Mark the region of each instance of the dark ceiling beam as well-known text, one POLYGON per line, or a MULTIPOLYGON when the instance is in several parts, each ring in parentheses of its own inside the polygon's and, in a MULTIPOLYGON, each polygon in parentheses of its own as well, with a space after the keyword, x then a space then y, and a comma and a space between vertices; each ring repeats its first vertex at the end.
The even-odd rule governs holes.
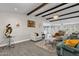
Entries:
POLYGON ((29 15, 41 8, 48 4, 49 3, 44 3, 42 4, 33 10, 26 14, 29 15))
POLYGON ((62 3, 58 5, 47 10, 37 14, 38 15, 34 15, 37 16, 41 15, 49 11, 53 10, 66 4, 68 3, 62 3))
POLYGON ((71 17, 65 18, 54 20, 49 21, 52 22, 63 20, 74 18, 78 18, 79 16, 75 16, 71 17))
POLYGON ((46 14, 41 17, 44 17, 55 13, 68 9, 79 5, 79 3, 76 3, 76 4, 69 6, 59 10, 46 14))
MULTIPOLYGON (((77 13, 79 13, 79 11, 74 11, 72 12, 60 15, 58 16, 60 17, 72 14, 77 13)), ((46 20, 53 19, 53 17, 49 17, 51 18, 46 18, 46 20)))

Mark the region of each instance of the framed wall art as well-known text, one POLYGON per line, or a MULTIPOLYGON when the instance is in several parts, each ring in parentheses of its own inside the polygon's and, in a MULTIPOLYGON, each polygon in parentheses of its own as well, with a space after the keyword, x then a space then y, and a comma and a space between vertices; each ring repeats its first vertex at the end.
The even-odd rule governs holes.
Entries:
POLYGON ((28 20, 27 23, 27 27, 35 27, 35 21, 31 20, 28 20))

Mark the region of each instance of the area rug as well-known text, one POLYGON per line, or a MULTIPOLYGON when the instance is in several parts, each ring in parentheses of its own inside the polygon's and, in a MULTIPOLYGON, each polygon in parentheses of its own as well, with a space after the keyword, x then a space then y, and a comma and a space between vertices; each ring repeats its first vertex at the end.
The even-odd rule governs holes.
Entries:
POLYGON ((53 52, 53 50, 56 50, 54 46, 53 48, 51 44, 45 44, 45 41, 39 41, 41 42, 36 42, 35 45, 37 45, 37 46, 42 48, 50 52, 53 52))

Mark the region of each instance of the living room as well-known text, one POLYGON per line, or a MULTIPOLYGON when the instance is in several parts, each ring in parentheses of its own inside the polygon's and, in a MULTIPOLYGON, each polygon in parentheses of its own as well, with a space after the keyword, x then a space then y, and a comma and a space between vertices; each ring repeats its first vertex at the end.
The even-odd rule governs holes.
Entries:
POLYGON ((79 41, 75 39, 79 39, 79 15, 78 17, 79 13, 79 3, 0 3, 0 57, 1 55, 4 56, 59 56, 57 55, 62 56, 71 55, 75 56, 79 55, 78 49, 72 49, 73 47, 77 46, 77 48, 79 48, 77 45, 79 41), (76 43, 72 44, 68 43, 65 39, 73 39, 77 41, 76 43), (63 46, 63 43, 61 44, 59 43, 64 42, 66 44, 68 45, 68 47, 70 46, 70 51, 69 48, 68 49, 67 51, 67 48, 63 48, 62 44, 63 46), (64 54, 64 50, 66 50, 66 51, 64 54), (72 37, 74 38, 69 38, 72 37), (62 46, 61 48, 60 46, 61 46, 62 46), (41 52, 38 52, 39 51, 41 52))

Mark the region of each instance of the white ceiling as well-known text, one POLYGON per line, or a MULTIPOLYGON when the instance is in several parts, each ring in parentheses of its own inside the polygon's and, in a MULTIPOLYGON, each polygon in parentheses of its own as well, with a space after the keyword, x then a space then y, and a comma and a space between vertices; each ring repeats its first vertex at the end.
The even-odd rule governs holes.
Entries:
MULTIPOLYGON (((15 12, 19 13, 26 14, 31 11, 38 7, 38 6, 42 4, 43 3, 0 3, 0 12, 13 12, 17 13, 15 12), (16 8, 17 8, 17 11, 13 10, 16 8)), ((49 13, 52 12, 56 11, 69 6, 76 4, 77 3, 69 3, 65 5, 50 11, 43 14, 39 16, 37 16, 39 19, 39 17, 42 18, 47 19, 45 18, 53 17, 55 15, 60 15, 65 14, 70 12, 77 11, 79 10, 79 6, 74 7, 61 11, 50 15, 45 17, 41 17, 41 16, 49 13)), ((30 16, 32 16, 36 17, 35 15, 42 12, 47 10, 60 4, 62 3, 50 3, 48 4, 36 11, 31 14, 30 16)), ((73 16, 78 16, 79 14, 79 13, 76 13, 72 14, 60 17, 59 19, 64 18, 70 17, 73 16)), ((53 19, 52 18, 52 20, 53 20, 53 19)))
POLYGON ((0 12, 14 12, 23 13, 27 13, 33 9, 39 6, 41 4, 39 3, 34 3, 36 4, 32 3, 0 3, 0 12), (17 8, 17 11, 13 10, 16 8, 17 8))
MULTIPOLYGON (((44 17, 46 18, 51 17, 55 15, 60 15, 71 12, 75 10, 75 9, 70 8, 69 9, 61 11, 51 15, 44 17)), ((74 4, 69 3, 71 4, 67 4, 56 9, 52 11, 49 11, 49 13, 53 12, 57 10, 59 10, 66 7, 73 5, 74 4)), ((47 12, 46 14, 48 14, 47 12)), ((44 13, 43 15, 45 15, 44 13)), ((79 6, 78 5, 78 7, 79 7, 79 6)), ((77 7, 76 9, 77 10, 77 7)))
POLYGON ((61 3, 51 3, 49 4, 48 4, 34 13, 31 15, 35 15, 39 13, 47 10, 60 4, 61 3))

